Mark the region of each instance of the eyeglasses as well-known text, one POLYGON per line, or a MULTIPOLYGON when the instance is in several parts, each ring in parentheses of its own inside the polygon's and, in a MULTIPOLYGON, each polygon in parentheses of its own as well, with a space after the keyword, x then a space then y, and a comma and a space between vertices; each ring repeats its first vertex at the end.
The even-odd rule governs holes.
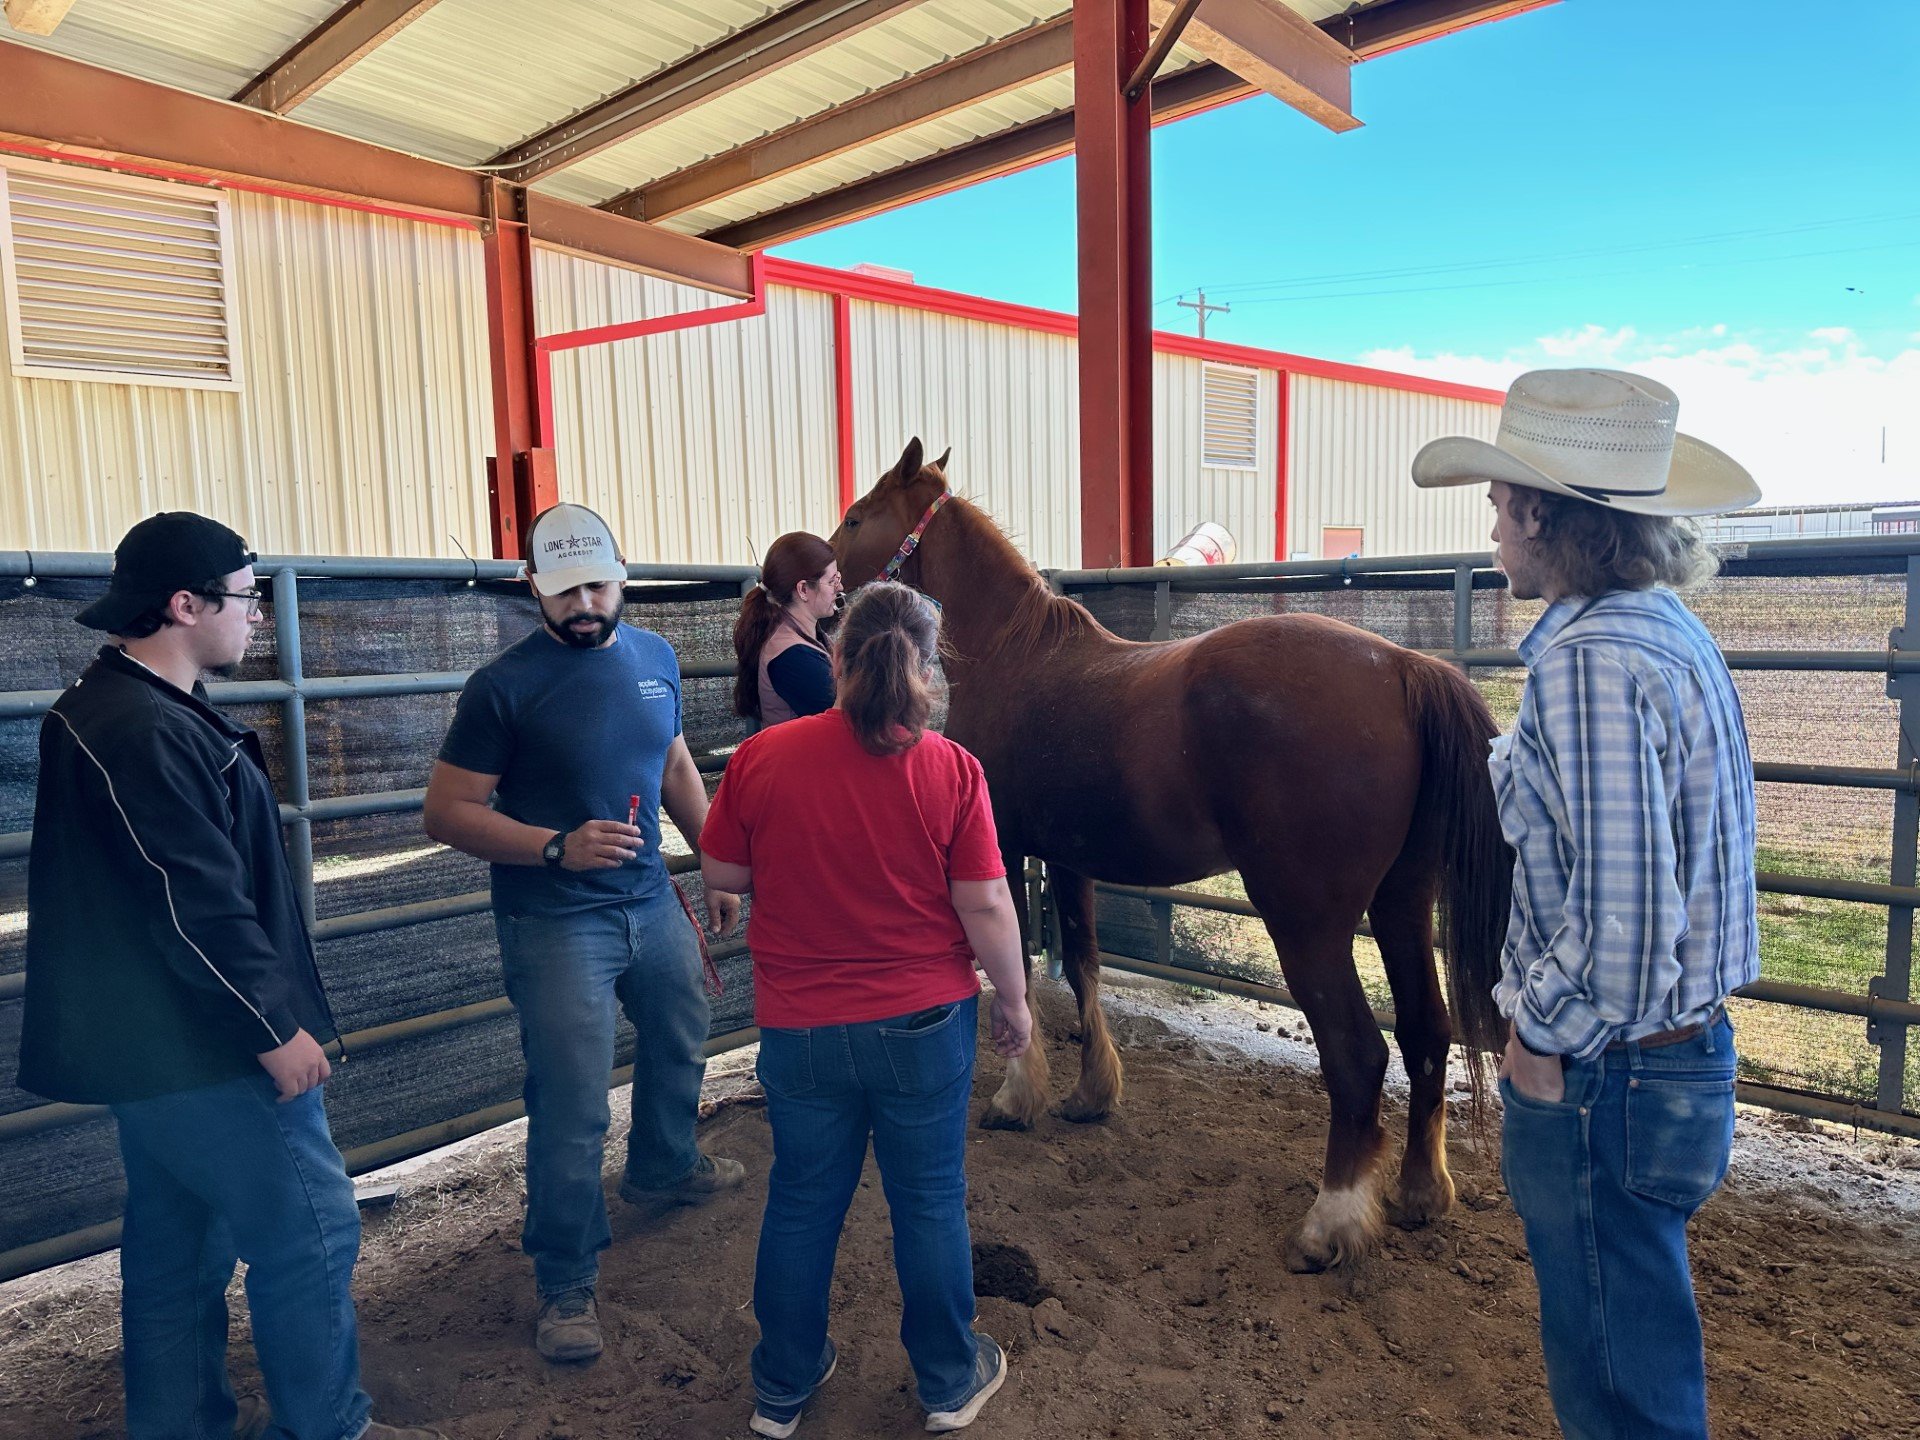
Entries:
POLYGON ((246 601, 249 613, 261 610, 264 593, 258 586, 239 591, 231 591, 216 589, 209 589, 196 592, 205 598, 232 598, 246 601))

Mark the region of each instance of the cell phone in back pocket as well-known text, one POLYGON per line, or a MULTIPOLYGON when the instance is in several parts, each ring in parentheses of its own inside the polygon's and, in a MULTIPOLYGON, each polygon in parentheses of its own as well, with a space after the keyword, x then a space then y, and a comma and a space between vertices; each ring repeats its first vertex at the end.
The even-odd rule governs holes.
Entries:
POLYGON ((950 1003, 925 1009, 909 1017, 901 1028, 908 1031, 912 1031, 930 1028, 940 1023, 951 1013, 953 1007, 950 1003))

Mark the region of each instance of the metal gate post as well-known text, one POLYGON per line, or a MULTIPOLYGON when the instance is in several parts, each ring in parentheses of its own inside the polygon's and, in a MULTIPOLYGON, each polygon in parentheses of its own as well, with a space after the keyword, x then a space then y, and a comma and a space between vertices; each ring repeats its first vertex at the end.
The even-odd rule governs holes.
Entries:
MULTIPOLYGON (((1453 646, 1457 655, 1472 649, 1472 626, 1473 566, 1465 563, 1456 566, 1454 579, 1453 646)), ((1470 673, 1463 661, 1454 661, 1464 673, 1470 673)))
MULTIPOLYGON (((1148 906, 1154 923, 1155 947, 1155 960, 1162 965, 1172 964, 1173 906, 1166 901, 1151 901, 1148 906)), ((1154 585, 1154 619, 1151 640, 1164 642, 1172 639, 1171 616, 1171 580, 1162 580, 1154 585)))
MULTIPOLYGON (((1874 998, 1898 1001, 1911 1000, 1914 907, 1894 905, 1889 908, 1885 974, 1869 981, 1868 994, 1874 998)), ((1881 1050, 1876 1108, 1896 1114, 1904 1109, 1908 1027, 1900 1021, 1877 1022, 1869 1012, 1867 1038, 1881 1050)), ((1920 865, 1920 797, 1910 785, 1895 791, 1890 880, 1896 886, 1914 886, 1920 865)), ((1920 761, 1912 738, 1920 721, 1920 676, 1890 673, 1886 693, 1899 704, 1897 766, 1910 777, 1920 761)), ((1904 623, 1889 635, 1889 661, 1904 650, 1920 645, 1920 555, 1907 560, 1904 623)))
POLYGON ((316 924, 308 753, 302 685, 303 672, 296 572, 289 566, 274 570, 272 584, 278 677, 289 685, 291 692, 282 702, 282 738, 286 769, 286 801, 298 814, 284 827, 290 867, 308 928, 316 924))

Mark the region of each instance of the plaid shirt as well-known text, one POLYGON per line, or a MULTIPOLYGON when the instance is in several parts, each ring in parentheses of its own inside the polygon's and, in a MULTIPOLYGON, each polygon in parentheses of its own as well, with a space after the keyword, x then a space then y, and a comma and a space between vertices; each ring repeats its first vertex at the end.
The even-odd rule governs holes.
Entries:
POLYGON ((1529 671, 1513 733, 1495 739, 1490 763, 1503 830, 1516 852, 1512 909, 1496 998, 1530 1050, 1587 1058, 1611 1042, 1702 1021, 1733 989, 1758 977, 1753 776, 1740 704, 1725 662, 1702 624, 1669 589, 1568 598, 1550 605, 1519 648, 1529 671))

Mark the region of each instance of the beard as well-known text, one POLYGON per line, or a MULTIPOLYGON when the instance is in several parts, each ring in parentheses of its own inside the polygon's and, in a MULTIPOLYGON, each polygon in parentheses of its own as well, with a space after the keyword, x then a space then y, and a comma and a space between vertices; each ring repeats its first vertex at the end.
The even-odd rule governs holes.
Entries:
POLYGON ((599 648, 611 638, 619 623, 618 617, 601 617, 593 615, 575 615, 559 625, 549 619, 545 620, 548 630, 570 647, 585 649, 599 648))

